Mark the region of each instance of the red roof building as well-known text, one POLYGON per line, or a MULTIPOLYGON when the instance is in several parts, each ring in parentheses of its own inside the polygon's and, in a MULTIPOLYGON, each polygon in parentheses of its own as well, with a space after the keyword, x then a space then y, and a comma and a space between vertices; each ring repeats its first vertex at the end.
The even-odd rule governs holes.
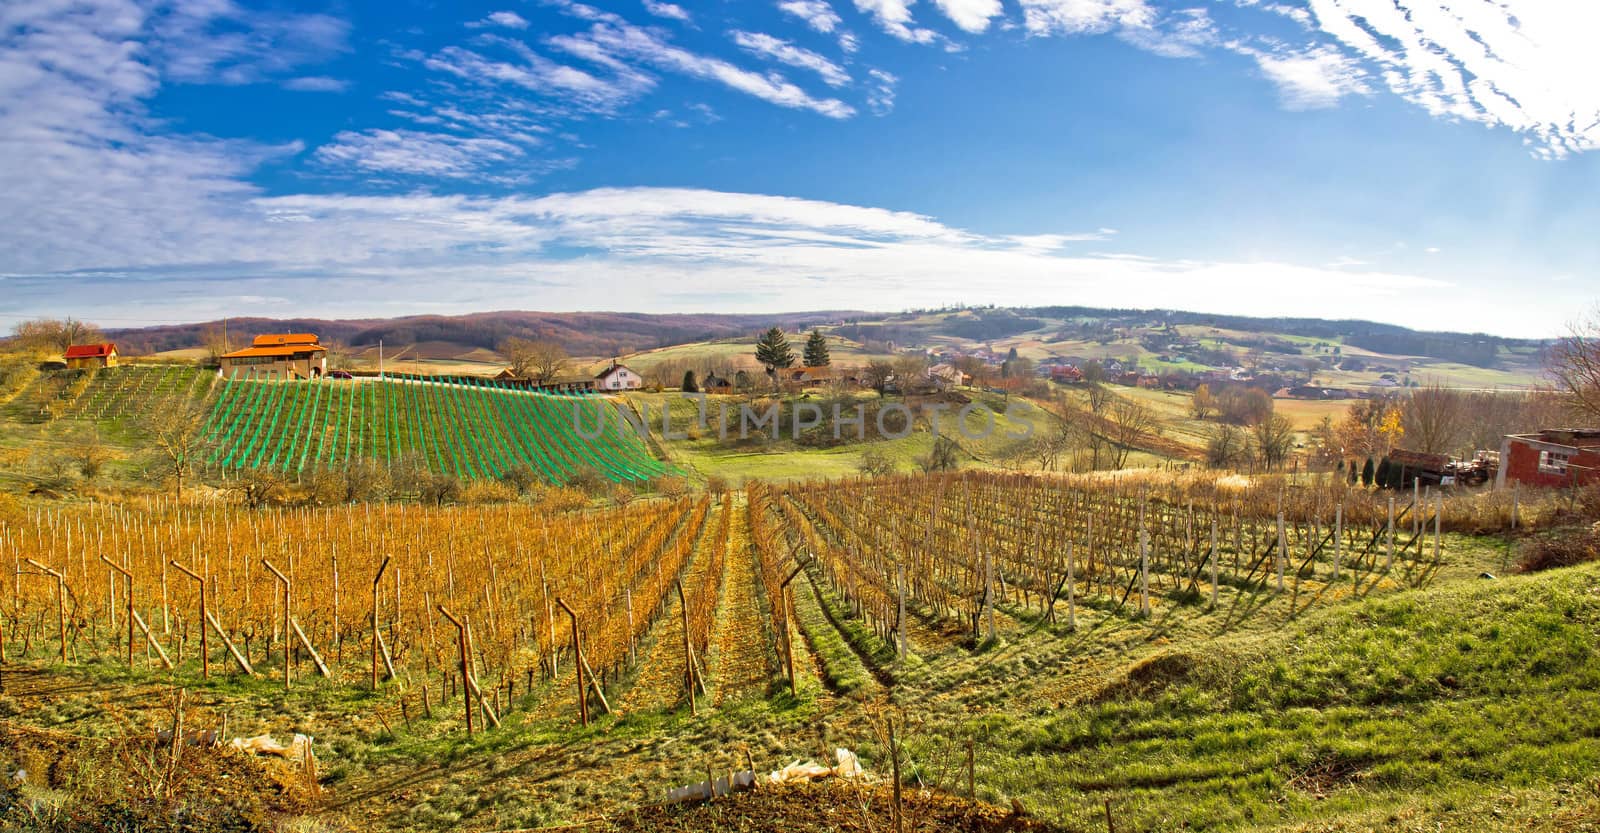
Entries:
POLYGON ((69 346, 64 355, 64 359, 69 368, 76 369, 106 367, 116 366, 118 358, 117 348, 114 343, 100 343, 69 346))

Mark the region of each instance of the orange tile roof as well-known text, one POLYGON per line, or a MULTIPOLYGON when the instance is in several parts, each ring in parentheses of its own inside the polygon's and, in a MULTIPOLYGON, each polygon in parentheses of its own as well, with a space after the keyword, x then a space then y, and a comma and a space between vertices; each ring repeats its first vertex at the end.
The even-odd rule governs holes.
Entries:
POLYGON ((294 345, 269 347, 250 347, 226 354, 221 358, 276 357, 286 357, 301 353, 320 351, 326 353, 326 348, 312 344, 298 344, 294 345))
POLYGON ((272 334, 256 336, 253 341, 253 347, 273 347, 291 345, 316 345, 320 339, 315 334, 307 333, 291 333, 289 334, 272 334))

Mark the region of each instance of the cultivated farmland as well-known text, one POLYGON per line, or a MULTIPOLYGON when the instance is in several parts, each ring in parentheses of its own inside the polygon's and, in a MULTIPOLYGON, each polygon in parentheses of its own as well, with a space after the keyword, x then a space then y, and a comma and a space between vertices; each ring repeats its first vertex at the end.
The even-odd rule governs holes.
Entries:
POLYGON ((605 753, 550 783, 512 764, 492 809, 467 826, 488 828, 581 815, 586 805, 564 790, 591 783, 624 807, 705 775, 705 757, 737 760, 740 736, 761 767, 816 753, 814 729, 883 767, 885 748, 873 739, 885 709, 918 728, 919 778, 959 791, 964 778, 937 763, 977 735, 1013 750, 1005 761, 980 753, 972 781, 987 798, 1020 797, 1052 820, 1071 824, 1098 816, 1100 794, 1119 800, 1125 820, 1148 820, 1185 790, 1206 799, 1183 812, 1197 827, 1236 825, 1238 806, 1208 804, 1214 795, 1242 790, 1252 810, 1287 822, 1306 813, 1299 803, 1271 810, 1271 794, 1300 795, 1282 755, 1241 763, 1179 790, 1177 781, 1132 801, 1146 765, 1089 755, 1039 783, 1078 785, 1049 799, 1017 780, 1042 754, 1016 720, 1160 690, 1165 650, 1275 655, 1276 634, 1447 589, 1495 566, 1505 555, 1451 529, 1504 524, 1506 507, 1401 495, 1376 494, 1330 482, 1067 478, 973 473, 766 486, 555 515, 529 506, 428 508, 398 503, 279 511, 162 503, 34 508, 10 514, 0 526, 0 556, 10 565, 0 611, 9 677, 23 663, 21 703, 66 697, 27 669, 128 691, 127 704, 107 713, 134 726, 172 719, 165 683, 193 689, 191 721, 282 730, 282 696, 321 717, 291 718, 316 740, 330 812, 377 827, 458 826, 462 788, 448 769, 415 782, 416 757, 494 749, 509 762, 546 760, 579 737, 605 753), (685 756, 650 739, 662 732, 693 739, 697 753, 685 756), (395 815, 396 789, 423 804, 395 815))

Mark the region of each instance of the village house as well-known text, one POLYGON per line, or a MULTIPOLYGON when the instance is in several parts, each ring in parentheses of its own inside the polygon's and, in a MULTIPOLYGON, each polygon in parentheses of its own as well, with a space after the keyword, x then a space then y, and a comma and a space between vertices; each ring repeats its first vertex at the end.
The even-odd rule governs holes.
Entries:
POLYGON ((119 366, 119 357, 115 343, 100 343, 97 344, 72 345, 65 351, 64 359, 68 369, 93 369, 119 366))
POLYGON ((791 381, 803 385, 813 385, 825 383, 834 378, 834 373, 831 367, 827 366, 807 367, 795 368, 791 370, 791 381))
POLYGON ((711 393, 728 393, 733 389, 733 382, 727 378, 718 375, 713 371, 707 371, 699 385, 702 392, 711 393))
POLYGON ((608 391, 633 390, 640 389, 643 384, 643 379, 639 374, 614 360, 610 366, 600 372, 595 378, 596 386, 599 390, 608 391))
POLYGON ((326 373, 326 348, 320 345, 318 335, 307 333, 256 335, 251 347, 231 352, 221 356, 219 374, 226 378, 279 379, 285 380, 318 378, 326 373))
POLYGON ((938 364, 929 368, 927 372, 927 378, 939 387, 958 386, 968 384, 969 376, 952 365, 948 364, 938 364))
POLYGON ((1558 488, 1600 482, 1600 429, 1568 430, 1544 430, 1536 434, 1506 436, 1502 441, 1499 467, 1496 477, 1496 488, 1511 484, 1558 488))

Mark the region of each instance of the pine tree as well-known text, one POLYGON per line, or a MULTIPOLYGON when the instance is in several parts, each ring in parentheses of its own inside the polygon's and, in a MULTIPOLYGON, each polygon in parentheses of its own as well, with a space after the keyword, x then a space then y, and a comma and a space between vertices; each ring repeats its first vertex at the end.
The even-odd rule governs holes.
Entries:
POLYGON ((1359 475, 1358 468, 1354 460, 1352 460, 1347 467, 1348 477, 1349 484, 1353 486, 1357 484, 1359 480, 1359 475))
POLYGON ((1369 456, 1366 461, 1361 473, 1361 481, 1363 485, 1369 487, 1373 485, 1375 474, 1375 464, 1373 458, 1369 456))
POLYGON ((1375 470, 1374 479, 1374 484, 1381 488, 1388 488, 1392 485, 1390 483, 1391 463, 1389 459, 1386 455, 1378 463, 1375 470))
POLYGON ((699 392, 696 376, 693 370, 686 370, 681 383, 681 391, 685 393, 695 393, 699 392))
POLYGON ((776 381, 777 370, 791 368, 795 359, 792 349, 786 337, 780 328, 772 327, 761 335, 756 344, 756 360, 765 367, 767 374, 776 381))
POLYGON ((815 328, 808 337, 803 352, 803 362, 805 367, 828 367, 831 363, 826 338, 815 328))

